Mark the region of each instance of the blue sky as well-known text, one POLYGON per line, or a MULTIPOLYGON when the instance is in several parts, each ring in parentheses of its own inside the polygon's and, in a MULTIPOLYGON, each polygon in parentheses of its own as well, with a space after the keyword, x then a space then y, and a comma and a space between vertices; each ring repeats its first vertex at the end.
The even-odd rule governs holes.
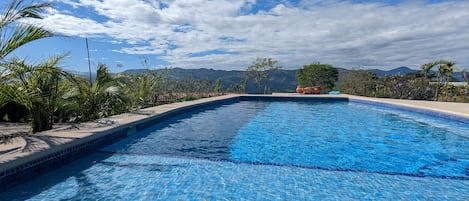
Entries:
MULTIPOLYGON (((149 68, 178 67, 187 68, 208 68, 230 70, 243 70, 258 57, 269 57, 275 59, 286 69, 296 69, 313 62, 329 63, 337 67, 348 68, 367 68, 390 69, 401 66, 417 68, 424 63, 438 59, 449 59, 455 61, 461 70, 469 66, 469 1, 382 0, 378 1, 364 0, 349 1, 345 0, 219 0, 213 1, 199 0, 52 0, 53 7, 44 14, 44 20, 34 22, 42 25, 60 36, 36 41, 17 50, 12 54, 24 58, 31 62, 38 62, 52 55, 69 53, 69 56, 61 63, 65 69, 84 72, 88 71, 85 37, 89 40, 92 67, 95 69, 98 63, 106 63, 112 72, 116 72, 134 68, 145 68, 141 62, 144 57, 149 62, 149 68)), ((8 1, 2 1, 2 6, 8 1)))

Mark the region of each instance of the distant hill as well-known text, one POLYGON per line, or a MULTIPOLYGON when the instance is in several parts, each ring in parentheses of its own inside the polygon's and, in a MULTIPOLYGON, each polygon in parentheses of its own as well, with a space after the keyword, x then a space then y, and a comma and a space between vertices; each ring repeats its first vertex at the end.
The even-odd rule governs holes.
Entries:
POLYGON ((383 76, 398 75, 404 75, 410 73, 414 73, 423 72, 420 70, 415 70, 408 68, 410 67, 403 66, 390 70, 386 71, 377 69, 370 69, 367 71, 374 73, 379 76, 383 76))
MULTIPOLYGON (((222 80, 223 87, 227 88, 242 82, 245 77, 245 71, 231 71, 208 69, 204 68, 198 69, 193 69, 171 68, 167 76, 171 78, 182 79, 190 77, 197 79, 207 79, 214 81, 219 78, 222 80)), ((294 92, 297 85, 296 74, 296 70, 279 70, 271 73, 268 82, 272 92, 294 92)), ((420 70, 414 70, 404 66, 387 71, 376 69, 372 69, 366 70, 381 76, 404 75, 408 73, 417 73, 422 71, 420 70)), ((257 85, 250 80, 245 88, 248 93, 257 93, 258 91, 257 85)), ((145 69, 132 69, 122 72, 129 74, 133 74, 133 75, 149 71, 145 69)), ((339 74, 339 79, 350 70, 338 68, 339 74)), ((461 73, 455 73, 454 77, 462 81, 462 77, 461 73)), ((161 72, 162 70, 156 70, 161 72)))
MULTIPOLYGON (((224 88, 228 88, 240 83, 245 79, 246 75, 246 71, 231 71, 208 69, 204 68, 198 69, 192 69, 172 68, 168 73, 167 77, 171 78, 175 78, 179 80, 190 77, 197 79, 203 79, 207 78, 209 80, 214 81, 219 78, 221 79, 224 88)), ((294 92, 296 85, 296 70, 278 70, 270 74, 268 82, 272 92, 294 92)), ((248 93, 258 93, 258 86, 250 80, 245 88, 248 93)), ((124 73, 133 74, 133 75, 149 71, 145 69, 132 69, 122 72, 124 73)), ((156 70, 161 72, 162 70, 156 70)))
MULTIPOLYGON (((422 73, 422 70, 415 70, 405 66, 403 66, 390 70, 386 71, 377 69, 370 69, 367 71, 374 73, 379 76, 385 76, 400 75, 404 75, 410 73, 422 73)), ((463 81, 462 73, 461 72, 457 72, 453 74, 453 78, 454 78, 460 81, 463 81)), ((437 72, 433 71, 434 74, 437 74, 435 73, 437 72)))

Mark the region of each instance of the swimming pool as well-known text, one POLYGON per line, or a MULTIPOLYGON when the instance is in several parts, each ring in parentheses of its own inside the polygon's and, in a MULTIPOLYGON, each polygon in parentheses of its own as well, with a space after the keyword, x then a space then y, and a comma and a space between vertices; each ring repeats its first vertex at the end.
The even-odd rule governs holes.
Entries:
POLYGON ((0 199, 17 200, 30 199, 34 200, 53 199, 151 200, 155 199, 168 200, 317 200, 350 200, 373 199, 395 200, 399 199, 414 200, 418 199, 455 200, 469 198, 469 125, 460 122, 355 102, 322 100, 318 101, 242 101, 232 104, 214 106, 178 116, 139 132, 86 157, 1 194, 0 199))

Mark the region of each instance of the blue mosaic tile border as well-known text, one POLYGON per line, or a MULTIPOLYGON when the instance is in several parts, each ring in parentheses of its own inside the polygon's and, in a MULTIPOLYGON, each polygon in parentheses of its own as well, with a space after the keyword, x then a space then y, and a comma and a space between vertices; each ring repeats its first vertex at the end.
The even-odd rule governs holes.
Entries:
POLYGON ((449 120, 461 122, 467 124, 469 124, 469 118, 458 116, 430 110, 404 106, 391 104, 372 101, 364 100, 353 99, 349 99, 349 102, 354 102, 358 103, 365 104, 382 107, 387 108, 395 109, 404 111, 420 113, 421 114, 427 115, 449 120))
POLYGON ((345 97, 331 97, 311 96, 293 96, 289 97, 261 96, 243 96, 239 97, 240 101, 319 101, 330 102, 343 101, 347 102, 349 98, 345 97))
POLYGON ((105 145, 116 141, 126 137, 126 129, 120 129, 102 137, 72 146, 33 160, 22 164, 18 166, 9 169, 0 173, 0 192, 4 191, 18 184, 31 180, 31 179, 47 172, 48 170, 60 167, 73 160, 79 157, 81 157, 92 152, 105 145))

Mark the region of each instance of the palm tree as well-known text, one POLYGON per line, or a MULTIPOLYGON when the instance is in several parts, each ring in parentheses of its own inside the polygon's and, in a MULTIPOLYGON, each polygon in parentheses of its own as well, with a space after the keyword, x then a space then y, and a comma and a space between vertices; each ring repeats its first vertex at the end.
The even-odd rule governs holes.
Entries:
POLYGON ((47 31, 43 27, 31 24, 23 23, 26 19, 42 19, 41 14, 45 8, 51 7, 49 3, 37 3, 26 4, 24 0, 14 0, 4 8, 0 17, 0 82, 0 106, 7 104, 9 102, 15 102, 26 107, 32 115, 32 131, 36 132, 49 129, 52 127, 51 113, 54 109, 54 103, 57 98, 58 84, 65 72, 56 66, 64 56, 54 57, 36 66, 27 64, 23 61, 15 57, 7 59, 10 54, 18 48, 28 43, 36 40, 53 36, 51 32, 47 31))
POLYGON ((130 75, 122 73, 117 74, 114 78, 119 85, 126 87, 122 87, 124 93, 129 97, 131 97, 132 101, 131 105, 131 109, 138 109, 153 106, 157 104, 158 96, 163 95, 165 90, 164 86, 165 82, 165 76, 167 73, 167 71, 162 71, 161 73, 155 70, 151 70, 147 69, 146 73, 140 73, 136 75, 130 75))
POLYGON ((63 83, 66 80, 73 80, 72 76, 67 73, 58 67, 59 61, 66 56, 64 54, 63 56, 53 57, 46 61, 37 65, 32 65, 26 64, 24 60, 21 60, 15 57, 11 59, 1 72, 0 85, 0 107, 10 102, 13 102, 23 106, 28 110, 31 116, 31 129, 33 133, 36 132, 52 129, 53 120, 52 116, 59 106, 58 102, 61 97, 61 95, 65 90, 63 83))
POLYGON ((449 93, 452 88, 452 85, 450 84, 451 80, 451 78, 456 69, 455 64, 455 62, 449 61, 448 60, 445 64, 438 66, 443 69, 440 70, 439 68, 439 74, 440 72, 441 76, 445 81, 444 87, 445 99, 447 102, 449 93))
POLYGON ((92 120, 128 111, 129 107, 128 104, 130 100, 122 90, 126 87, 111 76, 108 71, 107 66, 103 64, 99 64, 97 70, 96 79, 90 86, 89 80, 82 77, 77 78, 77 87, 70 89, 70 92, 66 95, 67 100, 76 101, 76 107, 79 111, 79 116, 81 121, 92 120))
POLYGON ((253 62, 254 63, 246 68, 246 72, 248 73, 248 77, 253 76, 254 78, 254 82, 257 83, 258 87, 258 93, 263 93, 265 93, 264 94, 268 92, 268 86, 269 74, 274 71, 279 70, 283 67, 277 65, 278 61, 274 60, 271 58, 259 58, 259 57, 253 62), (262 83, 264 80, 264 88, 263 92, 262 91, 262 83))
POLYGON ((21 20, 34 18, 35 19, 42 19, 41 13, 45 8, 51 7, 49 3, 34 4, 26 5, 24 4, 24 0, 13 0, 3 11, 2 15, 0 17, 0 60, 6 59, 4 58, 18 48, 32 41, 39 39, 53 36, 53 34, 42 27, 37 26, 29 24, 25 24, 20 22, 21 20))
POLYGON ((445 80, 445 88, 447 88, 452 75, 454 73, 455 69, 455 62, 449 60, 445 60, 441 59, 443 60, 438 60, 425 64, 421 67, 424 71, 425 75, 425 79, 430 71, 433 67, 438 66, 438 70, 437 79, 438 85, 435 92, 435 101, 438 101, 439 89, 442 81, 445 80))
POLYGON ((430 74, 431 69, 437 64, 434 64, 434 62, 429 62, 431 63, 427 63, 421 66, 421 68, 424 72, 424 76, 425 80, 427 80, 430 74))

